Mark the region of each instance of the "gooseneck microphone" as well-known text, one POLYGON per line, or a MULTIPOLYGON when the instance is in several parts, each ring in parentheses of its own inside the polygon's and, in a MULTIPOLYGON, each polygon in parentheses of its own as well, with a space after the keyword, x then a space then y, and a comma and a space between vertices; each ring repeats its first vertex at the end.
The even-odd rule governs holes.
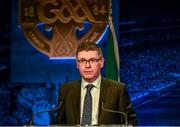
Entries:
POLYGON ((63 103, 63 101, 60 101, 59 105, 55 108, 45 110, 37 112, 34 114, 33 114, 30 122, 30 126, 31 126, 36 115, 47 112, 55 111, 61 108, 63 103))
POLYGON ((104 102, 102 100, 102 110, 104 110, 104 111, 113 113, 122 114, 124 116, 125 120, 125 127, 129 126, 128 125, 128 122, 126 113, 119 111, 112 110, 104 108, 104 102))

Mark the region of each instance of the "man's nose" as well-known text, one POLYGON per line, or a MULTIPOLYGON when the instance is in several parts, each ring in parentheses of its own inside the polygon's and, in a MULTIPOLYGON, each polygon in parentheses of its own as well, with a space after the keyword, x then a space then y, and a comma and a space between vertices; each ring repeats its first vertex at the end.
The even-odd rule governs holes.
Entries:
POLYGON ((89 61, 86 61, 85 67, 89 68, 90 66, 91 68, 91 65, 89 61))

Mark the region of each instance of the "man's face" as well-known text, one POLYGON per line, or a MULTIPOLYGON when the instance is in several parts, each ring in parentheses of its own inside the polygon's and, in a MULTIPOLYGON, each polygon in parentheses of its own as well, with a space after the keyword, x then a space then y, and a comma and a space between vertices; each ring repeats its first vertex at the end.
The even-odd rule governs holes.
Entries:
POLYGON ((97 51, 82 51, 77 54, 77 67, 79 70, 81 75, 84 79, 85 80, 90 83, 96 80, 97 79, 104 64, 104 59, 101 55, 100 57, 97 51))

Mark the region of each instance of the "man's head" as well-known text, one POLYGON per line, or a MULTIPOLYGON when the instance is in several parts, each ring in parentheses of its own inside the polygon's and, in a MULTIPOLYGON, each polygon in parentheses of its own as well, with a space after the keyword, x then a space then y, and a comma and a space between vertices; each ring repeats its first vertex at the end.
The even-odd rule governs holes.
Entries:
POLYGON ((79 68, 80 73, 84 80, 85 80, 90 83, 96 80, 100 74, 101 69, 104 65, 104 60, 101 48, 96 45, 95 43, 89 42, 84 42, 80 44, 79 45, 77 49, 76 55, 77 65, 78 70, 79 68))

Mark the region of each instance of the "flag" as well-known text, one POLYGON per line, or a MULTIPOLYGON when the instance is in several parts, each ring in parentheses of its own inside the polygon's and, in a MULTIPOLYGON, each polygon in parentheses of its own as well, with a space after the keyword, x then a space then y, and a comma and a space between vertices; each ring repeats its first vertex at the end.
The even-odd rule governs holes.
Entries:
POLYGON ((109 32, 107 46, 107 50, 105 64, 105 77, 113 80, 120 81, 120 70, 119 53, 118 45, 115 32, 114 27, 111 19, 109 25, 110 26, 110 30, 109 32))

